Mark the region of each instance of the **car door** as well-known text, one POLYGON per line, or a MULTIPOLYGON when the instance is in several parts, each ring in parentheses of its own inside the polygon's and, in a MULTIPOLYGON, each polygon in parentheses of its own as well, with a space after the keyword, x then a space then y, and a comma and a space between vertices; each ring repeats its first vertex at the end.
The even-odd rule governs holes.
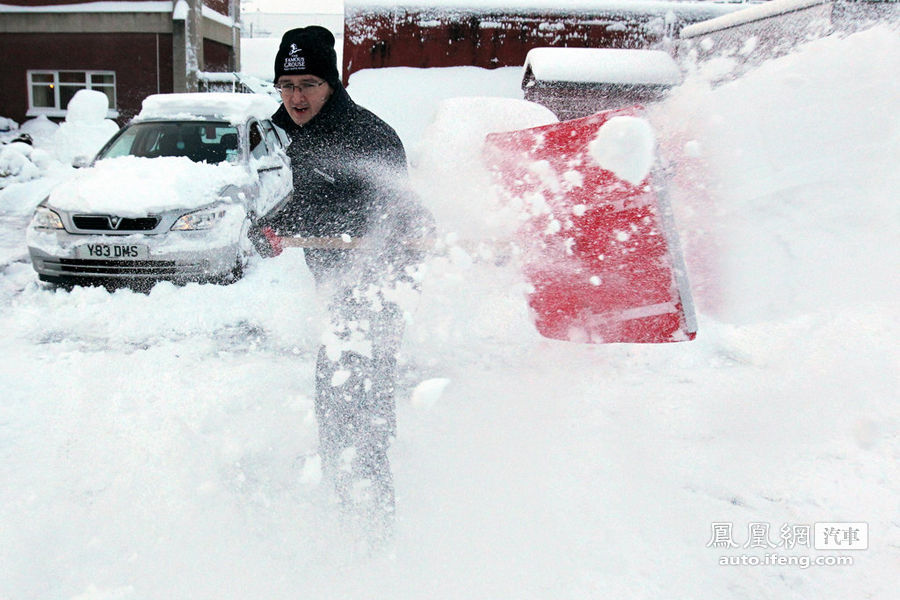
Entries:
POLYGON ((290 139, 284 131, 269 120, 264 120, 260 122, 265 133, 269 149, 277 161, 282 167, 278 172, 279 179, 277 196, 281 197, 273 210, 277 210, 290 201, 293 190, 293 178, 291 168, 290 159, 286 152, 286 148, 290 143, 290 139))
POLYGON ((248 130, 249 138, 250 162, 251 168, 257 172, 259 179, 260 191, 256 209, 257 217, 264 217, 281 206, 291 196, 292 184, 289 162, 277 136, 273 136, 271 129, 267 130, 261 122, 255 120, 250 122, 248 130))

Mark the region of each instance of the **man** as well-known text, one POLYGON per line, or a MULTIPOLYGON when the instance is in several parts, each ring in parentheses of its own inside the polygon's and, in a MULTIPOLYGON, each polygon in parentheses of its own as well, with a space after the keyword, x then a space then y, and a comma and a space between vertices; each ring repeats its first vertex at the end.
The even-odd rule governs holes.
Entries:
POLYGON ((395 430, 394 389, 397 369, 396 356, 403 330, 402 310, 390 299, 399 286, 414 286, 413 268, 422 257, 401 242, 422 237, 430 227, 430 218, 408 189, 405 150, 395 131, 373 113, 355 104, 344 89, 337 68, 333 34, 321 27, 313 26, 286 31, 275 59, 275 83, 283 102, 272 118, 292 139, 287 151, 292 163, 294 198, 268 223, 279 236, 297 236, 323 241, 305 249, 305 258, 320 291, 327 297, 330 321, 318 355, 316 371, 316 409, 320 438, 320 454, 326 476, 333 481, 343 506, 372 526, 377 533, 389 534, 394 514, 394 491, 386 450, 395 430), (339 249, 325 247, 323 239, 352 247, 339 249))

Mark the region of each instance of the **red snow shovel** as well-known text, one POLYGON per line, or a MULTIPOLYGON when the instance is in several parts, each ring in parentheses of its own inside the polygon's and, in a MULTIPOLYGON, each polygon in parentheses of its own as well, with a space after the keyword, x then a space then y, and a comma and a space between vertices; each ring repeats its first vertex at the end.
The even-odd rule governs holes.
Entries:
POLYGON ((683 261, 666 199, 663 177, 649 168, 655 152, 650 128, 642 118, 649 136, 649 146, 635 149, 636 158, 627 156, 630 139, 616 139, 616 130, 629 137, 627 124, 633 127, 642 114, 641 107, 630 107, 537 128, 487 135, 484 151, 485 161, 499 183, 501 197, 522 207, 522 222, 517 239, 523 251, 524 272, 533 287, 529 300, 540 334, 553 339, 594 343, 654 343, 693 340, 697 329, 683 261), (609 160, 604 159, 604 147, 614 153, 609 160))

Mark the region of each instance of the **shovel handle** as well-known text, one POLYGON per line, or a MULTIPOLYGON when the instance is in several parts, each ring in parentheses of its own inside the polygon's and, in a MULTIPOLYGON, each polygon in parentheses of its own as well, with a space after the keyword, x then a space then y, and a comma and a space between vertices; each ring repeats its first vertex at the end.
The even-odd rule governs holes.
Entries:
MULTIPOLYGON (((500 264, 504 264, 520 252, 519 247, 511 241, 486 241, 462 240, 450 242, 433 238, 421 238, 399 241, 406 249, 438 255, 447 255, 452 248, 460 248, 476 261, 485 260, 500 264)), ((324 249, 339 250, 365 248, 370 241, 365 238, 317 237, 285 237, 279 238, 282 247, 297 247, 307 249, 324 249)))
MULTIPOLYGON (((280 240, 283 247, 296 247, 308 249, 353 249, 365 247, 369 243, 366 238, 322 237, 306 237, 295 236, 291 237, 281 237, 280 240)), ((430 238, 421 238, 423 239, 407 240, 399 242, 404 246, 414 250, 431 251, 435 246, 435 240, 430 238)))

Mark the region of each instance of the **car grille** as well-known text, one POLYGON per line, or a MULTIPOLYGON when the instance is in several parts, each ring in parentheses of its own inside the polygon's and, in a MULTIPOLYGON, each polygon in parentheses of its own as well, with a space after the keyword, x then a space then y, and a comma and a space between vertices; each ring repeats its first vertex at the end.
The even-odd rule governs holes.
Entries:
POLYGON ((155 229, 159 223, 160 217, 122 218, 118 221, 117 226, 113 226, 114 218, 106 215, 76 215, 72 218, 74 226, 80 230, 101 231, 117 231, 121 232, 136 231, 150 231, 155 229))
POLYGON ((99 260, 58 258, 44 260, 45 266, 64 275, 91 277, 179 277, 202 274, 208 266, 204 264, 190 265, 178 264, 174 261, 167 261, 99 260))

